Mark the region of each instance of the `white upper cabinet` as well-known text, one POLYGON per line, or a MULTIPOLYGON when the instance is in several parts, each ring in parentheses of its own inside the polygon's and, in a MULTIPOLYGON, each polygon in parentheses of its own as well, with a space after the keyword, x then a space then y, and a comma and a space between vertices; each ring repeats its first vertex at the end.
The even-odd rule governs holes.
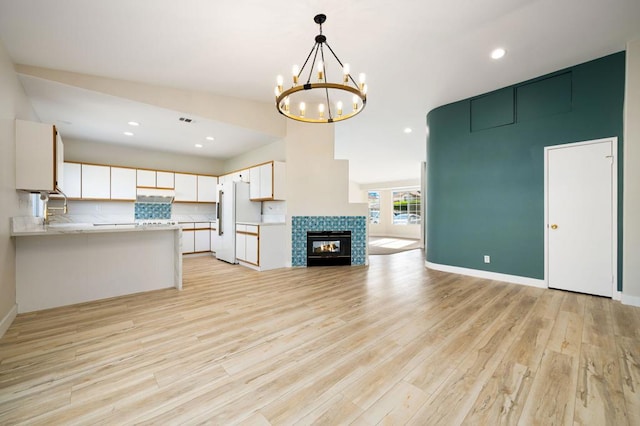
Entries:
POLYGON ((179 173, 175 173, 175 201, 190 202, 197 202, 198 189, 197 182, 197 175, 179 173))
POLYGON ((175 187, 174 178, 175 174, 174 172, 170 172, 156 171, 156 187, 164 189, 174 189, 175 187))
POLYGON ((284 200, 285 178, 285 162, 274 161, 250 168, 250 199, 255 200, 284 200))
POLYGON ((216 186, 218 182, 218 178, 213 176, 209 176, 197 175, 197 202, 217 202, 217 193, 216 186))
POLYGON ((136 186, 141 187, 147 187, 156 188, 156 171, 151 170, 137 169, 136 173, 137 177, 136 178, 136 186))
POLYGON ((260 175, 261 167, 257 166, 258 167, 253 167, 249 170, 250 180, 249 179, 250 185, 250 199, 258 199, 262 198, 260 179, 260 175))
POLYGON ((110 182, 111 182, 110 175, 111 167, 107 166, 92 165, 82 164, 81 169, 82 198, 89 199, 111 199, 110 182))
POLYGON ((64 174, 64 186, 63 191, 67 197, 72 198, 81 198, 81 163, 69 163, 65 162, 63 166, 64 174))
POLYGON ((136 169, 129 168, 111 167, 111 199, 124 200, 136 200, 136 169))
POLYGON ((62 178, 63 168, 63 147, 62 140, 57 137, 55 125, 19 120, 15 120, 15 141, 16 189, 35 191, 55 191, 59 174, 62 178))

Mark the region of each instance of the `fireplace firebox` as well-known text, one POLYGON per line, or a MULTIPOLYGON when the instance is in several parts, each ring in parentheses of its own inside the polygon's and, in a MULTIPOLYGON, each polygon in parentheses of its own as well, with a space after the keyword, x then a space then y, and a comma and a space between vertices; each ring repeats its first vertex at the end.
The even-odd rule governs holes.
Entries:
POLYGON ((324 266, 351 265, 351 231, 307 231, 307 266, 324 266))

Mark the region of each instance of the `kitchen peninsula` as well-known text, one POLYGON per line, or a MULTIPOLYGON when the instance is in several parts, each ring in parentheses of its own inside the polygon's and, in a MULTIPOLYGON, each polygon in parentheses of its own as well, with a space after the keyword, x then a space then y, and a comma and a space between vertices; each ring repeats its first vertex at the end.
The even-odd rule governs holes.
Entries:
POLYGON ((11 235, 16 240, 16 296, 19 313, 28 312, 129 294, 173 287, 182 289, 181 231, 179 225, 151 225, 117 224, 97 226, 89 223, 67 223, 44 225, 41 218, 25 217, 12 218, 11 235))

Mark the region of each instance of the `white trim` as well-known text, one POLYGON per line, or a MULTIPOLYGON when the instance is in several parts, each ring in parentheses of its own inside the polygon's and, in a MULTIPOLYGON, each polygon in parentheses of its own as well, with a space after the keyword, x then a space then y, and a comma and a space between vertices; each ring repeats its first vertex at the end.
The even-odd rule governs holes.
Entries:
POLYGON ((517 276, 493 272, 488 271, 471 269, 447 265, 436 264, 431 262, 426 261, 424 265, 428 268, 440 271, 476 277, 481 278, 494 280, 535 287, 540 288, 547 288, 545 280, 536 279, 527 277, 517 276))
POLYGON ((13 306, 0 322, 0 338, 2 337, 9 328, 12 323, 16 317, 17 313, 17 304, 14 304, 13 306))
POLYGON ((620 291, 616 291, 613 293, 612 300, 618 301, 621 301, 622 299, 622 292, 620 291))
POLYGON ((640 297, 638 296, 632 296, 624 294, 622 294, 621 300, 622 304, 640 307, 640 297))
POLYGON ((548 280, 549 276, 548 265, 548 234, 549 230, 548 209, 548 154, 549 150, 575 147, 606 142, 610 142, 612 147, 613 162, 612 167, 612 243, 611 251, 612 255, 612 298, 615 299, 617 291, 618 275, 617 277, 618 249, 618 137, 608 137, 599 139, 580 142, 548 146, 544 147, 544 278, 544 287, 548 289, 548 280))

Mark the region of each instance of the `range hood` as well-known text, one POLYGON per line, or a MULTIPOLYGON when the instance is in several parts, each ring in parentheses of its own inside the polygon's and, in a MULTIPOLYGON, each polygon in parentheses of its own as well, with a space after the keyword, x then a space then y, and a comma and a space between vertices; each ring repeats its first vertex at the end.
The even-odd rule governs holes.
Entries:
POLYGON ((175 195, 175 191, 171 189, 142 188, 138 188, 137 191, 136 202, 145 203, 161 203, 168 204, 173 202, 175 195))

